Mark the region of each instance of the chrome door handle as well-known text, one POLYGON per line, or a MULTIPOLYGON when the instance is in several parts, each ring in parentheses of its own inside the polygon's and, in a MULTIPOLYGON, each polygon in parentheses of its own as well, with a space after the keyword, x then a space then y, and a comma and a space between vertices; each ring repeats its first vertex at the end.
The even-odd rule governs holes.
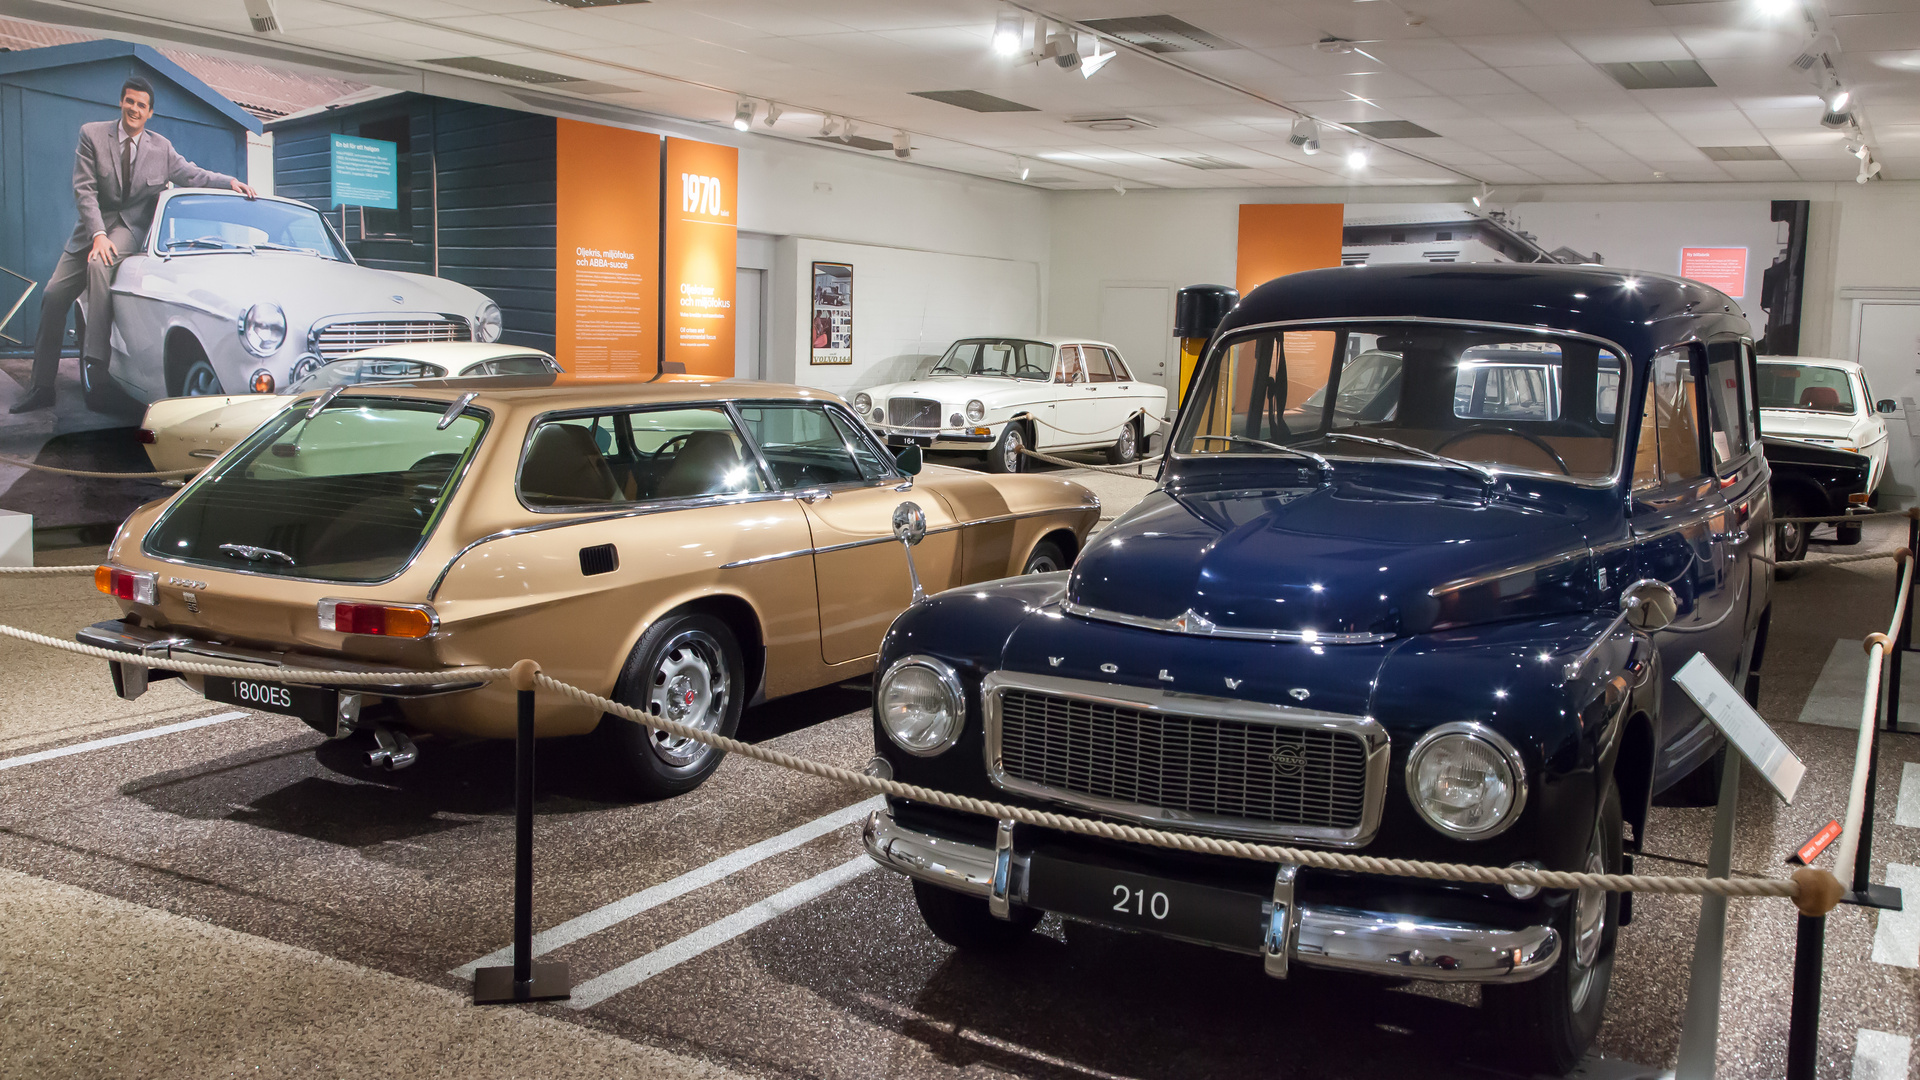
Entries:
POLYGON ((817 502, 831 498, 831 492, 820 490, 798 492, 797 497, 802 501, 810 505, 817 502))
POLYGON ((1745 529, 1736 532, 1712 534, 1715 541, 1729 541, 1736 544, 1745 543, 1749 538, 1749 532, 1745 529))

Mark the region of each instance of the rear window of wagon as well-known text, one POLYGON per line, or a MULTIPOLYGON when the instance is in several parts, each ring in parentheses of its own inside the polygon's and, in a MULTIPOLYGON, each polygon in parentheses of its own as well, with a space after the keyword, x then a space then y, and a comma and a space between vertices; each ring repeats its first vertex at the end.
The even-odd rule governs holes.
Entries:
POLYGON ((443 425, 447 403, 375 398, 339 400, 309 419, 305 402, 284 411, 249 438, 234 455, 188 486, 147 535, 142 549, 149 555, 223 569, 329 582, 376 583, 397 576, 410 563, 435 527, 488 425, 487 413, 470 407, 443 425))

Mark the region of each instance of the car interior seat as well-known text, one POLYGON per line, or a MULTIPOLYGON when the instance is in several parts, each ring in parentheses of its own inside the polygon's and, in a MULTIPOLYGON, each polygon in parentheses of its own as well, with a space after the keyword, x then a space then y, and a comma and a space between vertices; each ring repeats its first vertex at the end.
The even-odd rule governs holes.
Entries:
POLYGON ((569 505, 620 501, 621 493, 610 468, 591 432, 583 428, 567 424, 546 424, 538 430, 521 469, 520 484, 522 493, 531 502, 549 505, 569 505))
POLYGON ((1799 404, 1803 408, 1831 411, 1838 411, 1840 407, 1837 389, 1829 387, 1807 387, 1802 391, 1799 404))
POLYGON ((693 431, 658 484, 655 496, 665 498, 684 497, 748 489, 739 481, 744 472, 739 454, 731 434, 716 430, 693 431))

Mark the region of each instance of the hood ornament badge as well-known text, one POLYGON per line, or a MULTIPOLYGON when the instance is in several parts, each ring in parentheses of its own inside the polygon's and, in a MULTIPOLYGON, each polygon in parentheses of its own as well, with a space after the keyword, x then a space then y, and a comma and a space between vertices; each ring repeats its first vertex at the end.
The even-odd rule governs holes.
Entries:
POLYGON ((1214 633, 1217 628, 1215 624, 1190 608, 1171 620, 1171 625, 1182 633, 1206 635, 1214 633))
POLYGON ((1289 695, 1296 700, 1300 701, 1304 701, 1308 699, 1310 695, 1310 691, 1305 688, 1293 688, 1289 690, 1289 695))
POLYGON ((397 304, 402 304, 406 301, 402 294, 391 294, 390 299, 397 304))

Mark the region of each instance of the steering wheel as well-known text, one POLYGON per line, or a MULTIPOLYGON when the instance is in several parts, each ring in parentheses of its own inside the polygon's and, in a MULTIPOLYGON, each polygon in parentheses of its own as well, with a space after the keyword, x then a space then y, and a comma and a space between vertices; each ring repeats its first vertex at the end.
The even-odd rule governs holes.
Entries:
MULTIPOLYGON (((668 456, 670 448, 678 447, 683 448, 695 432, 688 431, 673 437, 664 442, 649 455, 656 464, 662 457, 668 456)), ((673 453, 677 454, 678 450, 674 448, 673 453)))
POLYGON ((1050 375, 1050 370, 1028 363, 1023 363, 1016 368, 1015 377, 1022 377, 1031 373, 1038 378, 1045 379, 1050 375))
POLYGON ((1571 475, 1571 470, 1559 453, 1549 444, 1533 434, 1493 424, 1477 424, 1454 433, 1432 448, 1433 453, 1442 453, 1447 446, 1475 434, 1493 434, 1515 438, 1528 442, 1545 453, 1564 475, 1571 475))

